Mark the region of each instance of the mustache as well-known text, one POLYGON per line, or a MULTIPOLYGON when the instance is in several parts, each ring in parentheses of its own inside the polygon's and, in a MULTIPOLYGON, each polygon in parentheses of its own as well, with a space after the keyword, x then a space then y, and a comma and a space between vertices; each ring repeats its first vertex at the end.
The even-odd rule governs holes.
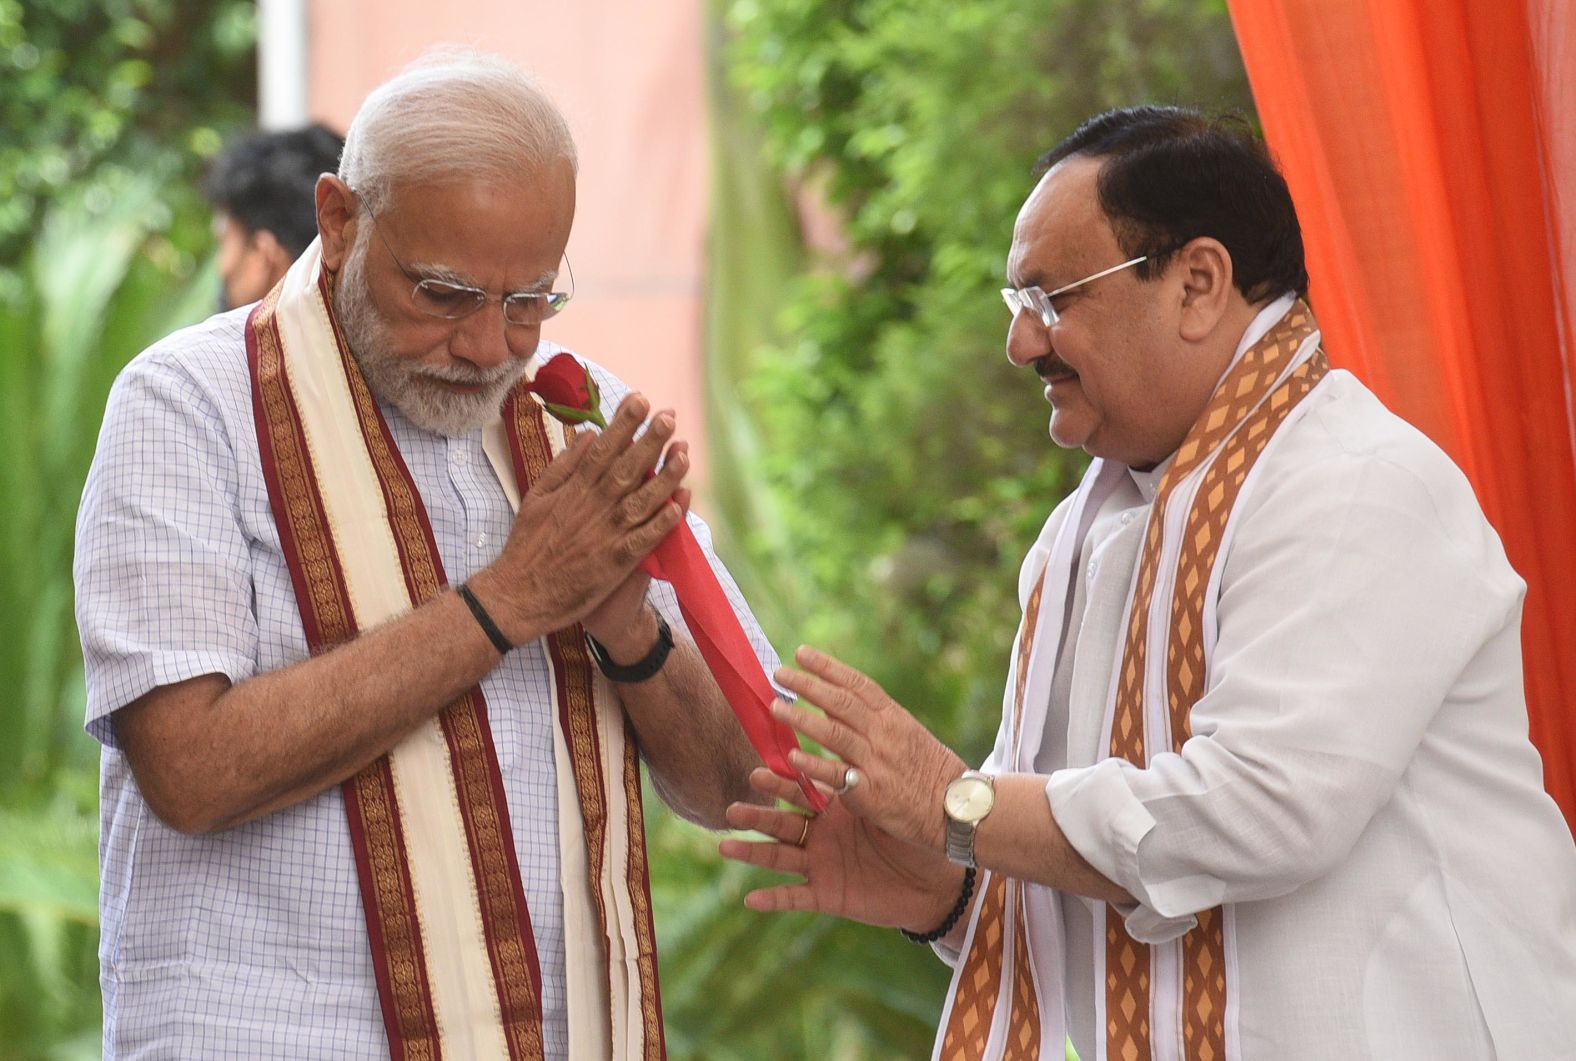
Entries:
POLYGON ((1033 369, 1042 380, 1049 380, 1053 378, 1077 374, 1073 368, 1059 358, 1053 355, 1047 355, 1035 360, 1032 364, 1033 369))
POLYGON ((507 362, 491 370, 456 365, 450 366, 434 366, 423 369, 419 374, 430 379, 467 386, 489 386, 518 378, 523 370, 524 365, 523 358, 519 363, 507 362))

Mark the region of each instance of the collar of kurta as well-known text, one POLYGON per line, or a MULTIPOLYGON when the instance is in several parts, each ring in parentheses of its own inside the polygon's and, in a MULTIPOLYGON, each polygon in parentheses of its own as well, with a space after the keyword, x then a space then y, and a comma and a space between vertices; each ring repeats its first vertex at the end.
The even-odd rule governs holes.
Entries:
MULTIPOLYGON (((1314 318, 1306 304, 1289 296, 1273 303, 1252 322, 1213 395, 1145 497, 1153 503, 1125 608, 1123 645, 1110 678, 1101 734, 1109 755, 1144 769, 1156 753, 1179 751, 1191 735, 1191 710, 1208 688, 1222 565, 1235 527, 1232 519, 1255 482, 1253 470, 1328 371, 1314 318)), ((934 1056, 948 1060, 1059 1056, 1063 1037, 1062 924, 1054 891, 987 873, 949 993, 934 1056)), ((1225 907, 1198 913, 1196 927, 1168 944, 1147 945, 1131 938, 1121 912, 1096 903, 1095 979, 1100 1058, 1225 1058, 1235 1035, 1232 1020, 1231 910, 1225 907)), ((1090 466, 1028 594, 1004 704, 1012 770, 1031 772, 1044 728, 1057 652, 1069 617, 1055 606, 1067 600, 1082 545, 1097 513, 1130 468, 1097 458, 1090 466)))
MULTIPOLYGON (((341 785, 391 1058, 542 1057, 542 979, 486 703, 476 685, 341 785)), ((448 586, 422 499, 334 317, 329 276, 315 242, 248 318, 246 338, 260 456, 307 643, 315 654, 420 606, 448 586)), ((615 692, 592 668, 579 625, 514 651, 541 651, 552 668, 551 704, 499 705, 502 710, 551 709, 555 733, 569 1022, 575 1055, 654 1059, 663 1053, 637 752, 615 692)), ((548 420, 521 384, 483 432, 484 447, 513 506, 569 440, 568 429, 548 420)))

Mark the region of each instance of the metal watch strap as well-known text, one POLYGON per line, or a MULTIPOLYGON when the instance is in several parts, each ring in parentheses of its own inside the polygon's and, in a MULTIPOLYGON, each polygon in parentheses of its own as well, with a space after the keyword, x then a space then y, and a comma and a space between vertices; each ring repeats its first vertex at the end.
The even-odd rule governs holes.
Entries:
POLYGON ((613 661, 604 646, 588 633, 586 637, 592 656, 601 672, 612 681, 623 683, 638 683, 649 679, 661 670, 674 644, 670 628, 660 613, 654 613, 658 629, 657 640, 643 658, 629 665, 621 665, 613 661))
POLYGON ((976 867, 975 854, 975 836, 977 829, 976 824, 955 821, 949 817, 947 820, 946 855, 951 862, 969 867, 976 867))
MULTIPOLYGON (((945 843, 945 853, 950 862, 968 867, 976 867, 975 844, 979 821, 969 822, 956 819, 947 811, 944 803, 944 817, 946 826, 945 843)), ((994 791, 994 778, 977 770, 967 770, 960 776, 959 781, 971 778, 984 782, 994 791)))

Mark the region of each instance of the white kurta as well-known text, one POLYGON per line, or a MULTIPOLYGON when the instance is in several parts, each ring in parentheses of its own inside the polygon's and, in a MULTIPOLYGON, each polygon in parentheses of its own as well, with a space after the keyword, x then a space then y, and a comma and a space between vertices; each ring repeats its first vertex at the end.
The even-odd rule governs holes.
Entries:
MULTIPOLYGON (((1528 739, 1518 640, 1523 589, 1462 473, 1425 437, 1389 412, 1354 377, 1334 371, 1265 455, 1237 515, 1218 596, 1218 640, 1183 752, 1158 754, 1146 770, 1108 757, 1100 733, 1126 602, 1156 484, 1155 474, 1125 476, 1101 508, 1080 553, 1069 633, 1034 769, 1046 775, 1051 812, 1078 852, 1139 900, 1125 920, 1135 939, 1155 943, 1181 936, 1197 911, 1227 903, 1235 925, 1234 986, 1241 1057, 1250 1061, 1321 1059, 1569 1058, 1576 1055, 1576 846, 1558 808, 1542 789, 1540 759, 1528 739)), ((1095 1058, 1097 982, 1091 900, 1064 897, 1065 952, 1035 955, 1037 967, 1063 968, 1069 1034, 1083 1058, 1095 1058)), ((1020 595, 1025 601, 1069 506, 1054 512, 1024 568, 1020 595)), ((1000 769, 1003 740, 984 769, 1000 769)))

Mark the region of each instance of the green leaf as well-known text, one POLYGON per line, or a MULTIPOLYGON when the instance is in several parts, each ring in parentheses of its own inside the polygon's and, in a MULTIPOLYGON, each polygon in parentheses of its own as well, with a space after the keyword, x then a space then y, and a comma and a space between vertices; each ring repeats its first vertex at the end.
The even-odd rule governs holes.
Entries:
POLYGON ((89 926, 97 926, 98 896, 98 823, 96 813, 72 810, 58 802, 29 811, 0 807, 0 913, 25 914, 39 913, 89 926))

